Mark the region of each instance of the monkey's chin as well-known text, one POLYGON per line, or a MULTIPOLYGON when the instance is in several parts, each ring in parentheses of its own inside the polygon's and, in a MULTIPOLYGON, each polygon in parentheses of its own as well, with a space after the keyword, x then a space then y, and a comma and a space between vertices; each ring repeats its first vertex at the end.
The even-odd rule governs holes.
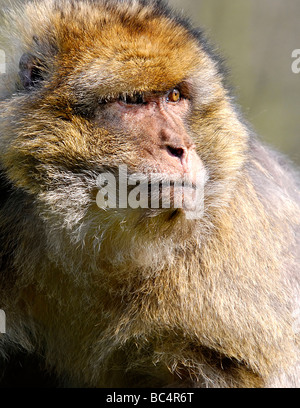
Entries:
POLYGON ((201 219, 203 216, 203 199, 202 192, 191 186, 179 190, 173 189, 168 197, 161 195, 159 200, 160 206, 157 208, 144 209, 143 216, 147 218, 157 218, 160 222, 171 223, 178 221, 201 219), (169 205, 163 205, 167 203, 169 205))

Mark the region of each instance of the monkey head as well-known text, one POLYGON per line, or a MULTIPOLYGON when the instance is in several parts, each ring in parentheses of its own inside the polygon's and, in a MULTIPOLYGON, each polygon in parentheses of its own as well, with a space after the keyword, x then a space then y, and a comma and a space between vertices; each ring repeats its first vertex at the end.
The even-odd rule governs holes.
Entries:
MULTIPOLYGON (((24 38, 20 39, 23 49, 17 74, 19 89, 8 104, 7 119, 12 115, 18 119, 10 123, 10 130, 2 143, 4 167, 10 180, 17 186, 34 195, 40 214, 60 228, 71 230, 77 242, 94 237, 102 245, 114 231, 114 242, 134 239, 157 236, 157 230, 164 236, 172 229, 172 241, 176 229, 180 242, 191 233, 197 223, 201 223, 203 235, 218 208, 229 198, 240 169, 243 165, 247 142, 247 131, 239 120, 230 100, 218 62, 208 49, 202 34, 194 30, 156 2, 129 1, 125 3, 100 1, 94 3, 49 1, 45 4, 28 3, 25 8, 24 38), (100 208, 96 205, 97 179, 103 173, 110 173, 117 177, 120 166, 126 166, 129 176, 138 173, 149 177, 154 174, 171 183, 170 191, 170 208, 137 208, 100 208), (174 209, 175 196, 192 190, 192 197, 203 200, 203 210, 197 222, 190 223, 187 216, 189 205, 174 209), (179 193, 172 185, 174 179, 188 181, 179 193), (197 189, 204 193, 200 198, 194 193, 197 189)), ((23 15, 15 19, 20 26, 24 20, 23 15)), ((117 181, 116 188, 118 193, 121 187, 117 181)))

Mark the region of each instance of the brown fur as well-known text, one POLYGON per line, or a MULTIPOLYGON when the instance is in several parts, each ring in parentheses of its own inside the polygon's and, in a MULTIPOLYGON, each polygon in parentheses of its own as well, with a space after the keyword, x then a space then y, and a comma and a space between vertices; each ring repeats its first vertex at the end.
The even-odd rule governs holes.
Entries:
POLYGON ((281 157, 262 145, 241 120, 223 83, 223 77, 215 58, 209 54, 203 38, 159 3, 134 1, 47 1, 28 4, 11 12, 1 37, 6 44, 11 71, 2 81, 0 156, 1 181, 0 236, 0 306, 7 314, 7 335, 2 335, 0 350, 5 357, 15 347, 44 356, 47 367, 55 373, 63 385, 99 387, 162 386, 225 387, 298 386, 298 338, 295 324, 299 311, 299 239, 300 201, 297 177, 281 157), (152 216, 140 210, 101 211, 95 204, 96 178, 101 168, 126 163, 131 171, 147 170, 143 153, 123 129, 113 133, 108 126, 111 118, 101 113, 102 124, 95 113, 98 101, 137 91, 163 92, 185 81, 192 88, 192 108, 186 125, 209 176, 205 191, 204 216, 199 220, 187 220, 183 212, 171 220, 163 212, 152 216), (43 77, 42 83, 30 90, 23 89, 18 73, 18 62, 24 53, 31 54, 43 77))

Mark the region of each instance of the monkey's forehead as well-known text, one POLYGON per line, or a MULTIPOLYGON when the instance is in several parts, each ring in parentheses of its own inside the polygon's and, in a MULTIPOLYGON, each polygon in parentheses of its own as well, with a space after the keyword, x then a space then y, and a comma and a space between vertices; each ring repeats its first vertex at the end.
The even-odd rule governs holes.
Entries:
POLYGON ((72 82, 82 82, 84 86, 101 89, 101 93, 122 92, 138 89, 147 91, 154 90, 165 90, 179 83, 199 70, 200 65, 209 65, 209 58, 202 49, 199 41, 187 25, 175 17, 158 2, 133 0, 129 1, 98 1, 72 2, 65 0, 58 2, 50 0, 46 2, 27 4, 26 13, 30 21, 30 34, 26 38, 34 38, 33 48, 43 61, 54 61, 52 65, 54 72, 72 82))

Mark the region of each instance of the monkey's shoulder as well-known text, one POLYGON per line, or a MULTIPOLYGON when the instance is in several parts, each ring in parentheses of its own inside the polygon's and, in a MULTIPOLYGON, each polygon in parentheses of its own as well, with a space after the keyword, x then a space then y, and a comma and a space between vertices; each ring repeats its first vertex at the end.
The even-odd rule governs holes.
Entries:
POLYGON ((285 155, 276 151, 272 148, 261 143, 256 140, 250 144, 251 159, 248 164, 248 172, 252 180, 254 186, 258 194, 265 198, 265 200, 270 201, 270 199, 275 206, 279 198, 284 201, 285 198, 291 200, 300 211, 300 171, 290 161, 285 155))

